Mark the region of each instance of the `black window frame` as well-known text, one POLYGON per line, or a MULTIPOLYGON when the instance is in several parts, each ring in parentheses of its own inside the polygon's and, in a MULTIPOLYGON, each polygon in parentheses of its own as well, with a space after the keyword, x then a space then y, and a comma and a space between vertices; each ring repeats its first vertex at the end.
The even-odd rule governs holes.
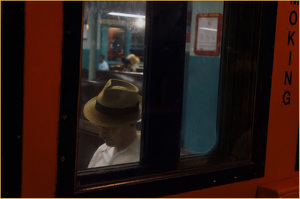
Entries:
MULTIPOLYGON (((178 170, 178 163, 180 159, 180 140, 182 115, 185 51, 185 34, 187 10, 187 2, 147 2, 146 33, 146 48, 144 76, 143 129, 143 141, 144 150, 141 165, 133 165, 129 167, 112 169, 108 171, 96 171, 86 175, 79 176, 82 184, 88 184, 77 190, 76 171, 76 156, 78 105, 80 81, 81 41, 82 14, 83 10, 82 2, 64 2, 63 50, 60 113, 58 151, 56 197, 156 197, 173 194, 225 184, 252 179, 264 176, 264 169, 271 83, 273 60, 277 6, 277 2, 252 2, 260 8, 257 15, 261 17, 260 32, 260 50, 258 63, 265 67, 259 67, 257 81, 260 89, 256 90, 255 114, 254 119, 252 156, 250 161, 232 166, 216 165, 209 167, 196 167, 178 170), (171 18, 173 23, 166 23, 171 18), (99 178, 103 181, 98 184, 99 178)), ((225 2, 225 21, 227 17, 226 13, 230 13, 233 5, 241 4, 245 2, 225 2)))
POLYGON ((24 47, 25 39, 24 35, 25 29, 25 22, 24 18, 25 14, 25 2, 7 2, 1 2, 1 42, 2 46, 1 57, 1 84, 2 82, 1 91, 2 97, 1 103, 2 107, 1 130, 1 166, 2 170, 1 181, 1 197, 6 198, 10 197, 15 198, 21 197, 21 191, 22 187, 21 183, 22 175, 22 153, 23 119, 24 75, 24 47))

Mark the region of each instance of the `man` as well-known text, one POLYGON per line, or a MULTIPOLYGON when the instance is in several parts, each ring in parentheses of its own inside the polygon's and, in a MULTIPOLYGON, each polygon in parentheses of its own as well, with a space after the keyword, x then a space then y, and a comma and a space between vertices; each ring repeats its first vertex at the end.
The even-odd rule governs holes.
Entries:
POLYGON ((108 71, 109 69, 109 67, 107 63, 104 59, 105 59, 104 55, 100 55, 99 58, 99 63, 100 61, 98 68, 98 70, 103 70, 108 71))
POLYGON ((99 128, 99 134, 105 143, 98 148, 94 154, 87 168, 100 167, 127 163, 138 162, 140 158, 140 137, 137 132, 136 127, 137 121, 141 119, 142 101, 142 97, 138 93, 138 88, 133 84, 124 80, 110 79, 99 94, 86 103, 83 110, 85 117, 99 128))

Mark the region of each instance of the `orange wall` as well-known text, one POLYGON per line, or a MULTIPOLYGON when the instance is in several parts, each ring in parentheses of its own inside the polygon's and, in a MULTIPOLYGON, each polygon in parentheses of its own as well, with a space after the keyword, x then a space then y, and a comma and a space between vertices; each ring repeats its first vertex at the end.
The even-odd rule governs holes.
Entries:
MULTIPOLYGON (((299 23, 293 26, 289 21, 290 13, 294 10, 298 13, 299 6, 291 5, 289 0, 278 4, 278 11, 276 36, 274 58, 272 81, 268 134, 266 160, 265 173, 265 177, 248 181, 221 186, 169 196, 170 197, 242 197, 255 197, 258 185, 289 178, 299 175, 299 172, 295 172, 296 154, 298 134, 299 116, 299 23), (288 106, 283 104, 283 95, 285 91, 290 91, 291 95, 291 102, 288 106), (285 71, 292 72, 292 85, 284 85, 285 71), (290 45, 287 45, 288 41, 288 31, 295 32, 293 38, 294 44, 293 46, 290 40, 290 45), (289 52, 292 51, 291 61, 291 65, 289 65, 289 52)), ((292 22, 294 21, 292 16, 292 22)), ((299 14, 298 17, 299 22, 299 14)))
POLYGON ((26 2, 25 7, 25 53, 24 94, 24 108, 23 131, 23 149, 22 172, 22 197, 54 197, 56 181, 58 124, 59 118, 60 88, 62 53, 62 26, 63 18, 62 2, 26 2))
MULTIPOLYGON (((60 88, 62 50, 62 25, 63 21, 62 2, 26 2, 25 35, 24 113, 22 183, 22 197, 54 197, 56 181, 57 147, 59 112, 60 88)), ((258 184, 259 185, 282 179, 298 176, 298 172, 294 172, 295 166, 297 137, 298 133, 299 107, 298 102, 299 86, 298 73, 299 57, 298 34, 299 26, 291 26, 288 20, 292 9, 297 11, 300 8, 290 5, 290 2, 279 2, 275 52, 271 94, 270 113, 267 147, 266 166, 265 177, 248 181, 220 186, 206 189, 169 196, 172 197, 255 197, 258 184), (283 105, 282 100, 283 93, 288 89, 291 94, 291 105, 283 105), (284 79, 285 71, 293 71, 292 85, 284 85, 284 79), (295 46, 287 46, 288 30, 295 30, 294 40, 295 46), (292 64, 288 66, 289 55, 289 51, 292 51, 292 64)))

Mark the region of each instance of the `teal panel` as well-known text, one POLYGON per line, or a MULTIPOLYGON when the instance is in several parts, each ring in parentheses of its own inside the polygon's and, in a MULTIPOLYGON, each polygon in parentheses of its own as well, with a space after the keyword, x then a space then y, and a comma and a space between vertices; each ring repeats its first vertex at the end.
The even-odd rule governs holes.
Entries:
POLYGON ((131 33, 126 27, 125 31, 126 29, 125 40, 125 50, 124 54, 125 52, 125 57, 126 57, 130 54, 131 42, 131 33))
MULTIPOLYGON (((82 68, 85 69, 89 69, 89 49, 83 49, 82 52, 82 68)), ((97 50, 97 56, 98 54, 96 63, 98 66, 99 60, 100 52, 101 51, 97 50)))
POLYGON ((88 69, 89 67, 89 49, 83 49, 82 52, 82 68, 84 69, 88 69))
POLYGON ((105 56, 106 60, 108 56, 108 47, 109 43, 108 38, 108 26, 106 25, 102 25, 101 28, 101 32, 100 47, 100 51, 99 55, 101 54, 105 56))
POLYGON ((191 56, 187 56, 188 58, 186 63, 184 96, 183 115, 183 127, 182 131, 183 141, 183 147, 188 150, 195 153, 208 153, 216 144, 218 137, 218 133, 216 132, 217 112, 218 93, 220 61, 219 57, 191 56))

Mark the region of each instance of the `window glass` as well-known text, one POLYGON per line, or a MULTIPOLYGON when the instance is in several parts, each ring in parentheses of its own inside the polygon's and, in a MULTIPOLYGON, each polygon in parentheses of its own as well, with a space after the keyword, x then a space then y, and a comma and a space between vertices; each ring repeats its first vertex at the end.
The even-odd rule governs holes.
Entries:
POLYGON ((143 85, 143 63, 145 44, 145 15, 146 3, 141 1, 133 2, 84 2, 83 26, 82 57, 79 118, 78 137, 77 171, 81 172, 91 168, 100 168, 119 165, 136 164, 140 163, 141 139, 141 119, 142 105, 143 85))
POLYGON ((181 149, 182 165, 192 160, 198 165, 226 161, 241 161, 250 160, 251 156, 253 121, 255 102, 255 95, 257 76, 257 67, 259 40, 257 30, 259 25, 258 21, 255 17, 248 19, 247 23, 242 22, 242 18, 254 12, 256 8, 252 3, 248 6, 235 4, 234 9, 241 13, 239 17, 235 16, 238 12, 232 12, 225 21, 230 19, 230 23, 223 24, 223 2, 189 2, 188 11, 187 32, 186 55, 183 108, 182 130, 181 141, 181 149))
POLYGON ((188 6, 186 52, 185 74, 184 95, 184 102, 182 139, 182 155, 197 153, 203 154, 207 154, 216 146, 219 135, 216 128, 217 126, 218 99, 219 79, 221 55, 220 52, 221 42, 223 7, 223 2, 189 2, 188 6))
POLYGON ((124 57, 125 39, 125 30, 122 28, 113 27, 109 27, 108 30, 108 38, 109 42, 108 49, 108 60, 115 61, 121 61, 121 58, 124 57))

